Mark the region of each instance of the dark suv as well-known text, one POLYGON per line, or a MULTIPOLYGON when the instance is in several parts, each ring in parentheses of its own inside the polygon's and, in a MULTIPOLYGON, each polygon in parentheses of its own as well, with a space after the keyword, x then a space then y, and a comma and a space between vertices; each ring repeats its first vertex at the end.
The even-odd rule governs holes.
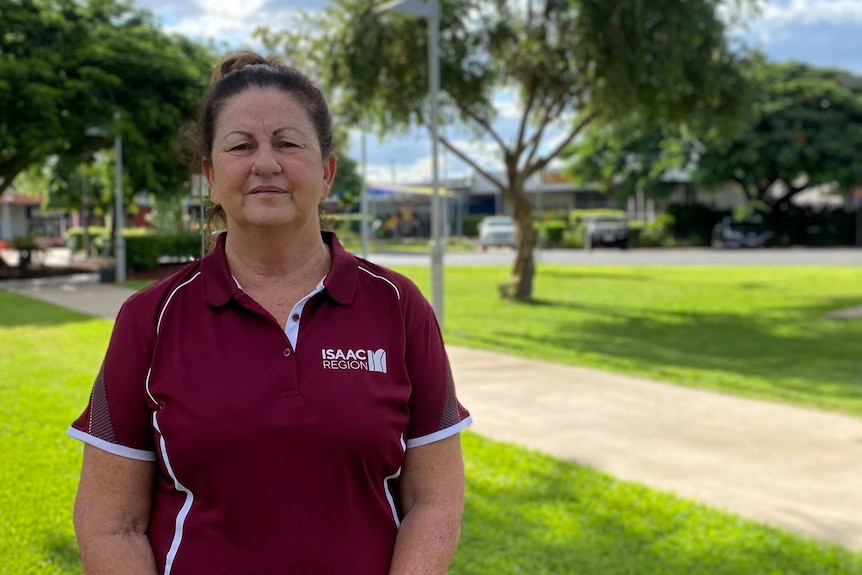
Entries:
POLYGON ((715 247, 730 248, 747 248, 770 247, 775 234, 761 222, 753 221, 735 221, 729 216, 722 219, 714 228, 712 232, 711 245, 715 247))
POLYGON ((615 216, 594 216, 586 219, 585 226, 585 247, 588 249, 604 246, 609 246, 618 247, 625 250, 628 246, 628 223, 626 218, 615 216))

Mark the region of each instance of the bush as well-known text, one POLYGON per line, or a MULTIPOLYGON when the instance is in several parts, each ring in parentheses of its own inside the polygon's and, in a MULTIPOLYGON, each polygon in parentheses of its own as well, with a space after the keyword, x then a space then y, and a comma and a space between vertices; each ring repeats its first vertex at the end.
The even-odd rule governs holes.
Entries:
POLYGON ((478 224, 488 215, 484 214, 476 214, 474 215, 467 215, 463 217, 464 236, 469 237, 478 237, 479 234, 478 229, 478 224))
POLYGON ((125 239, 127 264, 130 270, 139 271, 154 269, 161 263, 168 261, 173 262, 181 262, 199 258, 201 254, 201 239, 199 233, 160 234, 147 231, 129 230, 123 234, 125 239))
POLYGON ((600 208, 598 209, 578 209, 570 211, 568 216, 569 226, 571 229, 575 230, 578 225, 584 222, 587 218, 595 216, 611 216, 624 218, 628 216, 624 210, 604 208, 600 208))
POLYGON ((562 247, 564 244, 564 237, 565 233, 568 229, 568 225, 566 221, 562 220, 551 220, 542 222, 539 225, 540 236, 542 244, 547 247, 562 247))
POLYGON ((669 233, 668 222, 672 220, 672 216, 661 214, 655 222, 631 221, 628 228, 629 234, 629 247, 674 247, 679 245, 679 242, 669 233))
POLYGON ((670 204, 663 213, 669 217, 667 229, 674 238, 689 245, 706 246, 710 244, 712 230, 728 212, 711 208, 701 204, 686 205, 678 204, 670 204))
MULTIPOLYGON (((105 227, 97 226, 88 226, 87 230, 90 238, 92 254, 97 255, 106 255, 110 244, 110 229, 105 227)), ((83 227, 74 227, 68 229, 66 233, 66 245, 71 248, 73 253, 84 250, 83 231, 83 227)))

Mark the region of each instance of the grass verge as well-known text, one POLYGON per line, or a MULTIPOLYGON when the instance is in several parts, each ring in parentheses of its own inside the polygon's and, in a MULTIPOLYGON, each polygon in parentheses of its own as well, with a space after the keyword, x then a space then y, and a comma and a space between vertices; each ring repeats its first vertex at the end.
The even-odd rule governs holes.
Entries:
MULTIPOLYGON (((701 574, 862 575, 862 556, 833 545, 810 541, 630 483, 616 481, 605 474, 516 447, 488 441, 468 432, 464 434, 468 487, 463 536, 451 573, 457 575, 560 574, 697 575, 701 574)), ((81 573, 71 525, 71 509, 80 461, 81 445, 63 434, 85 405, 110 333, 111 323, 0 290, 0 439, 6 460, 0 470, 0 575, 68 575, 81 573)))
MULTIPOLYGON (((629 374, 729 393, 862 416, 862 320, 829 320, 828 312, 862 304, 862 268, 818 267, 585 267, 540 265, 535 282, 533 303, 504 302, 498 297, 497 285, 508 278, 508 267, 451 267, 446 269, 445 332, 446 342, 629 374)), ((399 268, 426 290, 429 284, 427 268, 399 268)))

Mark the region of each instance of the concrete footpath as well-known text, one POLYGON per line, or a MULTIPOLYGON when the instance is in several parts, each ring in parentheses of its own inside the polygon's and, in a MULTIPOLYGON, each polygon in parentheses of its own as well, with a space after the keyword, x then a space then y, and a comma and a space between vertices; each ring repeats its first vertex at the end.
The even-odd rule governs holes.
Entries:
MULTIPOLYGON (((448 345, 460 400, 474 414, 474 431, 492 439, 517 444, 606 471, 618 478, 634 481, 766 523, 862 551, 862 419, 690 389, 654 381, 448 345)), ((19 293, 111 320, 131 291, 103 284, 76 284, 10 288, 19 293)))

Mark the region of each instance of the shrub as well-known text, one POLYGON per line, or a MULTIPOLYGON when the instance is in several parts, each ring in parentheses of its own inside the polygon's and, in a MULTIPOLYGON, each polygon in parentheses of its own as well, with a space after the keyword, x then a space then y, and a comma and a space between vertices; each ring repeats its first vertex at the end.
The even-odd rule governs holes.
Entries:
POLYGON ((476 214, 472 215, 467 215, 463 217, 464 235, 467 237, 478 237, 479 234, 478 229, 478 225, 484 217, 488 216, 485 214, 476 214))
POLYGON ((174 262, 180 262, 199 258, 201 250, 201 239, 198 233, 161 234, 144 231, 129 230, 123 234, 125 239, 127 264, 130 270, 141 271, 157 268, 159 264, 167 261, 174 262))
POLYGON ((603 216, 626 217, 627 215, 624 210, 605 208, 600 208, 598 209, 577 209, 570 211, 568 216, 569 226, 573 230, 580 224, 584 222, 587 218, 595 216, 603 216))
MULTIPOLYGON (((96 226, 88 226, 87 229, 91 244, 92 253, 96 255, 106 255, 110 242, 110 229, 106 227, 96 226)), ((83 227, 74 227, 68 229, 66 233, 66 244, 74 252, 82 251, 84 249, 83 234, 83 227)))
POLYGON ((668 230, 673 237, 690 245, 706 246, 710 244, 712 231, 715 226, 728 212, 719 210, 700 204, 687 205, 677 204, 672 204, 666 208, 664 214, 674 219, 668 221, 668 230))
POLYGON ((562 220, 552 220, 539 223, 539 227, 541 242, 547 247, 562 247, 564 244, 564 237, 565 233, 568 229, 568 225, 566 221, 562 220))

